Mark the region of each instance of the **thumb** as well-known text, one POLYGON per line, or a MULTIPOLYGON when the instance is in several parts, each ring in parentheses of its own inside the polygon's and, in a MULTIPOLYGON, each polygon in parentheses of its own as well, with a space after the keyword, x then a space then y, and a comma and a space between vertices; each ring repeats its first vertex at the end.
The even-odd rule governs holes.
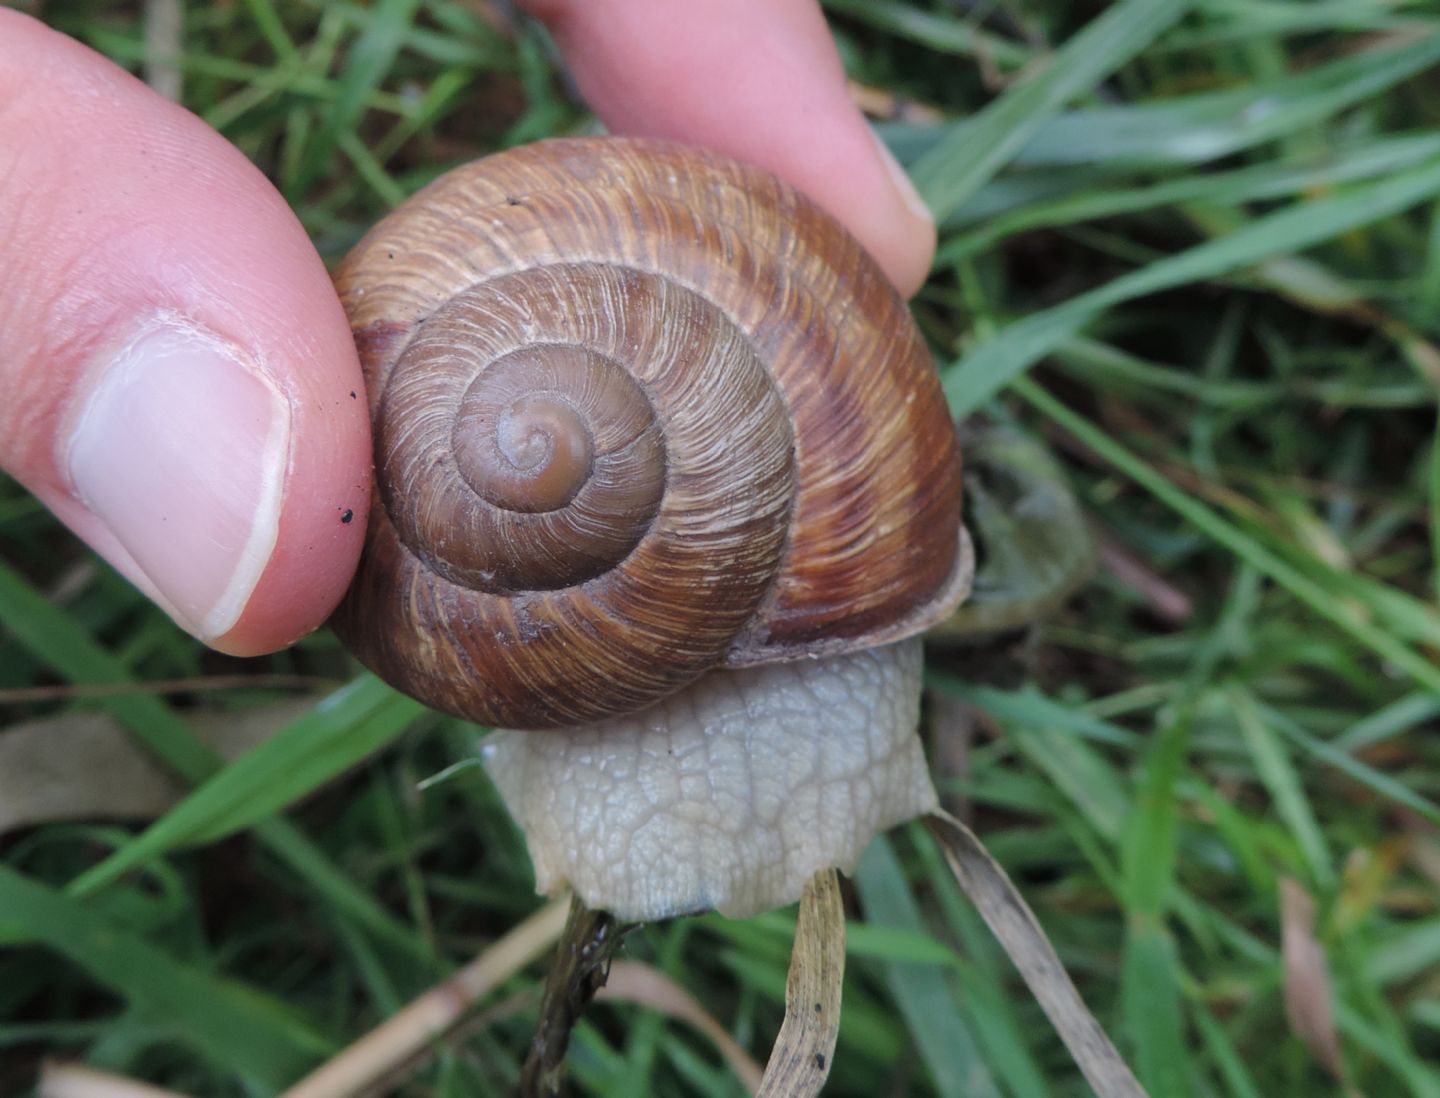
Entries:
POLYGON ((193 634, 221 650, 250 655, 283 646, 323 622, 343 592, 358 560, 369 497, 368 424, 354 344, 325 270, 291 211, 254 166, 203 123, 82 46, 13 11, 0 10, 0 244, 7 259, 0 304, 0 464, 193 634))

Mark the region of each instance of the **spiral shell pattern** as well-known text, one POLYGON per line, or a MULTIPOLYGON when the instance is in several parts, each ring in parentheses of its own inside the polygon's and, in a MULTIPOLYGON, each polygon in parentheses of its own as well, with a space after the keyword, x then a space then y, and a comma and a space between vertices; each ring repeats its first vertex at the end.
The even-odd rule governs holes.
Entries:
POLYGON ((445 176, 371 231, 336 274, 365 368, 372 414, 379 495, 360 572, 334 623, 349 647, 388 681, 438 707, 485 723, 554 728, 639 710, 709 669, 868 646, 909 634, 945 615, 959 590, 959 458, 932 364, 902 302, 858 246, 826 215, 779 181, 715 155, 659 142, 593 139, 547 142, 490 158, 445 176))

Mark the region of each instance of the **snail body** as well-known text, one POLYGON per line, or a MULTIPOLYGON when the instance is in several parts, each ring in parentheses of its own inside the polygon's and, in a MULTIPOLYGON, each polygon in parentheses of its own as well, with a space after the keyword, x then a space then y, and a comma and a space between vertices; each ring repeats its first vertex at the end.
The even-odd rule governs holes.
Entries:
POLYGON ((360 573, 335 622, 346 643, 382 677, 439 708, 483 723, 525 728, 564 727, 637 711, 716 667, 736 667, 865 649, 916 633, 946 616, 963 589, 958 450, 928 352, 900 297, 864 252, 828 215, 777 179, 714 154, 670 143, 614 139, 548 141, 488 158, 442 177, 375 228, 342 264, 336 280, 361 352, 375 429, 378 497, 360 573))
POLYGON ((366 235, 335 278, 361 353, 374 428, 377 493, 360 570, 334 621, 343 641, 383 679, 439 709, 502 729, 486 744, 486 767, 525 832, 543 892, 573 886, 588 905, 638 920, 710 906, 740 916, 792 901, 816 869, 851 866, 874 832, 934 807, 918 736, 919 632, 947 616, 967 590, 973 561, 960 524, 960 461, 954 431, 929 354, 902 300, 861 247, 829 216, 778 179, 720 156, 674 144, 620 138, 549 141, 489 158, 441 177, 366 235))
POLYGON ((938 807, 917 730, 922 664, 921 642, 912 639, 841 655, 711 673, 642 712, 559 733, 498 732, 483 746, 485 766, 526 839, 540 892, 554 896, 569 886, 590 905, 638 922, 711 909, 735 918, 763 912, 798 899, 808 877, 823 868, 852 869, 876 833, 938 807))

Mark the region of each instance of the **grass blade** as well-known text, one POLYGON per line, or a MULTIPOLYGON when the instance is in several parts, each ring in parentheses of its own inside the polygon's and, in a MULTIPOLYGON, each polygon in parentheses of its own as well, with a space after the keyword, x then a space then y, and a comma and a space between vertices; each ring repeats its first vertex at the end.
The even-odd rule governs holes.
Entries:
POLYGON ((1194 203, 1237 205, 1328 190, 1405 170, 1440 156, 1440 135, 1420 134, 1362 142, 1352 147, 1327 150, 1322 160, 1270 162, 1229 171, 1184 176, 1147 186, 1108 187, 1077 191, 1072 177, 1062 192, 1050 199, 1030 203, 1000 216, 987 218, 972 231, 945 241, 937 255, 937 264, 942 266, 976 255, 1019 233, 1194 203))
MULTIPOLYGON (((1345 604, 1334 599, 1331 593, 1164 478, 1092 424, 1069 409, 1027 378, 1018 378, 1012 383, 1019 395, 1204 533, 1290 592, 1311 611, 1336 625, 1378 656, 1394 664, 1432 692, 1440 692, 1440 669, 1345 604)), ((1440 186, 1440 172, 1432 172, 1434 185, 1440 186)))
POLYGON ((1173 940, 1163 925, 1152 922, 1132 922, 1126 934, 1122 972, 1122 1010, 1126 1028, 1135 1044, 1139 1075, 1151 1094, 1177 1097, 1191 1093, 1185 1070, 1187 1058, 1179 991, 1180 973, 1173 940))
POLYGON ((375 1084, 435 1046, 464 1021, 473 1006, 551 947, 564 930, 569 904, 563 899, 550 902, 509 931, 446 981, 430 989, 283 1093, 282 1098, 336 1098, 373 1091, 375 1084))
POLYGON ((1440 806, 1412 790, 1395 779, 1361 762, 1345 751, 1307 733, 1301 726, 1273 707, 1263 705, 1260 710, 1274 727, 1304 751, 1381 796, 1414 811, 1433 824, 1440 826, 1440 806))
POLYGON ((249 989, 179 963, 166 952, 117 927, 67 897, 0 864, 0 934, 38 942, 61 953, 146 1015, 156 1028, 195 1048, 217 1065, 261 1090, 273 1093, 315 1059, 331 1051, 331 1045, 282 1004, 249 989))
MULTIPOLYGON (((960 1008, 946 973, 933 965, 887 965, 886 981, 923 1059, 937 1092, 946 1098, 998 1098, 1000 1091, 982 1056, 976 1037, 960 1008)), ((920 911, 889 842, 882 835, 871 843, 853 875, 868 923, 926 933, 920 911)))
POLYGON ((1066 104, 1131 59, 1182 17, 1190 5, 1189 0, 1126 0, 1111 8, 1068 41, 1040 74, 1020 84, 973 117, 953 129, 911 167, 914 180, 938 220, 948 217, 1004 166, 1030 140, 1038 127, 1066 104))
MULTIPOLYGON (((67 614, 44 598, 4 563, 0 561, 0 619, 10 634, 67 680, 76 683, 118 683, 135 681, 124 663, 103 648, 67 614)), ((258 826, 256 834, 318 894, 388 942, 407 952, 424 949, 420 942, 372 898, 337 869, 312 842, 284 820, 272 820, 258 826)), ((115 694, 102 699, 105 707, 148 749, 178 774, 197 784, 220 770, 220 759, 195 735, 188 723, 158 697, 145 694, 115 694)), ((86 895, 99 887, 82 879, 71 884, 72 895, 86 895)), ((112 857, 126 857, 123 848, 112 857)))
POLYGON ((307 144, 294 178, 287 181, 286 192, 293 198, 304 193, 327 168, 343 138, 352 134, 366 110, 369 97, 379 86, 394 64, 420 0, 383 0, 366 12, 368 25, 352 48, 334 100, 327 105, 318 131, 307 144))
POLYGON ((1333 887, 1336 877, 1322 832, 1306 797, 1300 780, 1287 753, 1274 735, 1248 693, 1237 688, 1227 692, 1239 728, 1263 783, 1269 792, 1276 810, 1293 836, 1307 864, 1313 881, 1325 888, 1333 887))
POLYGON ((335 777, 392 740, 428 711, 422 704, 397 693, 367 673, 329 697, 277 734, 208 780, 144 832, 74 882, 73 888, 80 893, 98 890, 129 871, 180 846, 211 843, 265 820, 335 777))
MULTIPOLYGON (((71 682, 91 684, 126 683, 133 678, 124 664, 100 647, 81 625, 38 592, 4 562, 0 560, 0 619, 9 633, 34 654, 71 682)), ((220 768, 220 759, 161 699, 147 694, 118 694, 107 697, 103 703, 141 744, 172 771, 193 784, 202 780, 220 768)))
MULTIPOLYGON (((1163 98, 1156 102, 1088 107, 1045 115, 1005 162, 1026 170, 1012 181, 1046 178, 1074 183, 1094 170, 1111 179, 1141 170, 1167 170, 1215 161, 1297 133, 1378 96, 1440 63, 1440 28, 1417 24, 1420 32, 1381 39, 1338 60, 1250 82, 1245 87, 1163 98), (1042 169, 1064 169, 1048 174, 1042 169)), ((892 125, 885 128, 886 138, 904 161, 918 163, 944 143, 961 141, 965 130, 982 117, 984 113, 951 129, 892 125)), ((953 210, 968 222, 976 218, 958 206, 953 210)))
POLYGON ((1118 304, 1192 282, 1215 278, 1275 257, 1300 251, 1359 227, 1393 215, 1440 194, 1440 164, 1438 160, 1335 197, 1301 202, 1256 220, 1233 233, 1168 257, 1010 326, 945 372, 945 393, 956 418, 963 418, 1106 310, 1118 304))
POLYGON ((1100 163, 1127 167, 1189 164, 1211 161, 1289 136, 1389 90, 1401 82, 1431 70, 1440 60, 1440 32, 1430 27, 1416 37, 1380 39, 1375 47, 1308 69, 1254 82, 1246 87, 1130 106, 1098 107, 1068 112, 1051 120, 1016 159, 1022 164, 1055 166, 1100 163))
POLYGON ((1123 1017, 1136 1049, 1140 1076, 1155 1095, 1182 1095, 1190 1092, 1183 1068, 1185 1050, 1177 957, 1164 921, 1174 889, 1178 842, 1178 790, 1186 759, 1189 737, 1188 708, 1159 733, 1149 748, 1144 775, 1127 828, 1123 848, 1123 874, 1127 919, 1121 993, 1123 1017))

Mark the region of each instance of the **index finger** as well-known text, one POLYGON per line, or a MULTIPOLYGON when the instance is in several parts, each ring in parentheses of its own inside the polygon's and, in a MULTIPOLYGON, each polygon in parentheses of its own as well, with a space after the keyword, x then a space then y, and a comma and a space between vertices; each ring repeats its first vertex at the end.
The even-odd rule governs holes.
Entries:
POLYGON ((528 7, 550 26, 588 102, 613 131, 697 143, 777 173, 820 204, 850 229, 907 297, 925 280, 935 251, 935 226, 921 197, 849 99, 842 66, 820 8, 813 0, 529 0, 528 7))

